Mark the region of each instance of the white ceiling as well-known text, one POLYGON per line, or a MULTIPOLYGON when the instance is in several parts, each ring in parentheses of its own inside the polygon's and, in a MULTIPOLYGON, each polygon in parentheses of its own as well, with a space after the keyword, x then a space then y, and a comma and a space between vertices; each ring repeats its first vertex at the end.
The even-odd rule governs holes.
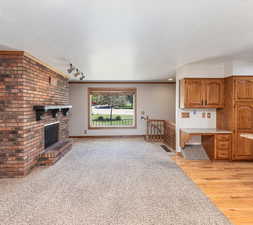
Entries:
POLYGON ((167 79, 179 66, 212 57, 230 56, 234 54, 239 55, 247 50, 247 58, 253 58, 253 52, 248 50, 253 48, 253 0, 137 0, 43 0, 39 1, 29 0, 0 0, 0 45, 27 51, 51 65, 65 72, 70 61, 88 75, 87 79, 92 80, 158 80, 167 79))

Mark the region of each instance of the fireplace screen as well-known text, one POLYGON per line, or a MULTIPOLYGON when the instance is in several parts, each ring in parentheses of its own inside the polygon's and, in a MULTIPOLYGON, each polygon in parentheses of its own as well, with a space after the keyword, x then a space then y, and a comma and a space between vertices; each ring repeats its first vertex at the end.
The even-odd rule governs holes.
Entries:
POLYGON ((54 123, 56 124, 53 124, 45 126, 44 131, 44 137, 45 149, 49 147, 55 143, 58 142, 59 130, 59 123, 54 123))

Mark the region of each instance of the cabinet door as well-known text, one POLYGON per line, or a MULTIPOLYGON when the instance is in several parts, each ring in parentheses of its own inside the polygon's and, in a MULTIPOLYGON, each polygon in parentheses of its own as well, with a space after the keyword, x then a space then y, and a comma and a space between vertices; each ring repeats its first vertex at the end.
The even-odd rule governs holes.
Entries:
POLYGON ((185 92, 186 96, 185 101, 185 106, 191 108, 202 108, 203 106, 203 79, 190 79, 185 81, 185 92))
POLYGON ((250 131, 252 130, 253 132, 253 104, 245 102, 246 103, 237 103, 236 108, 236 116, 237 120, 236 121, 237 129, 242 131, 243 130, 250 131))
POLYGON ((236 99, 239 100, 253 100, 253 78, 246 78, 242 79, 238 79, 234 82, 236 82, 236 99))
POLYGON ((253 158, 253 140, 251 139, 246 138, 241 136, 242 133, 239 132, 237 135, 237 149, 236 147, 235 151, 233 155, 233 158, 239 160, 252 160, 253 158))
POLYGON ((205 99, 204 104, 206 108, 222 108, 224 105, 223 101, 224 91, 224 81, 221 79, 210 79, 206 80, 205 81, 205 99))
POLYGON ((216 134, 215 137, 215 144, 216 142, 215 149, 215 158, 223 160, 231 158, 231 153, 232 139, 232 135, 230 134, 216 134))

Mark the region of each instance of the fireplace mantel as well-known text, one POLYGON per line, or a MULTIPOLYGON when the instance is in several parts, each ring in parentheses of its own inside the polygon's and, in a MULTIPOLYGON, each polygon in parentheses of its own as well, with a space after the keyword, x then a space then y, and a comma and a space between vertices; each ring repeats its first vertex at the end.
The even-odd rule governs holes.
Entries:
POLYGON ((72 107, 71 105, 47 105, 43 106, 34 106, 33 108, 36 112, 36 120, 38 121, 42 119, 43 118, 41 118, 43 114, 47 112, 51 112, 53 117, 56 118, 57 113, 61 111, 64 116, 68 116, 67 115, 69 111, 72 107))

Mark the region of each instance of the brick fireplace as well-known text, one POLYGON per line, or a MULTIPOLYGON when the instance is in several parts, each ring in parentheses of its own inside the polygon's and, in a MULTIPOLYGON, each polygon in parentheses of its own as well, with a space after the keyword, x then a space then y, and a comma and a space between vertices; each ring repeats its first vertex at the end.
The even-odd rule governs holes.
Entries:
POLYGON ((0 177, 21 177, 27 175, 35 165, 50 165, 57 161, 60 157, 71 148, 71 143, 68 139, 68 124, 69 118, 66 112, 60 108, 69 104, 69 92, 68 77, 45 64, 26 53, 22 51, 0 51, 0 144, 0 177), (49 124, 58 124, 57 143, 45 149, 45 127, 49 124), (34 109, 35 106, 57 106, 55 110, 45 110, 38 121, 37 113, 34 109))

